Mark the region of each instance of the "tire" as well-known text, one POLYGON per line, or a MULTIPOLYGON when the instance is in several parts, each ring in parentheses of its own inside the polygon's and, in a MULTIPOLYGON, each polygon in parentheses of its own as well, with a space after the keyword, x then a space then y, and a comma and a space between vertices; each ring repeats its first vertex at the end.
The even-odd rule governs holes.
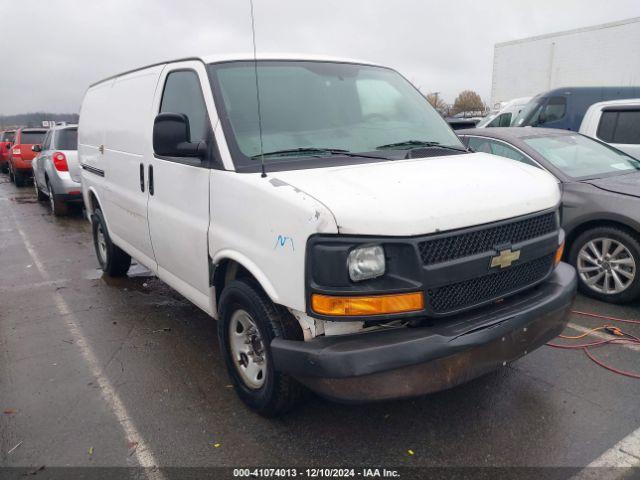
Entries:
POLYGON ((274 369, 270 345, 272 340, 277 337, 302 340, 302 333, 298 324, 284 308, 273 304, 256 283, 242 279, 231 281, 225 288, 221 295, 219 305, 220 318, 218 324, 218 331, 221 350, 225 357, 225 362, 236 392, 246 405, 261 415, 267 417, 279 416, 291 410, 303 397, 304 387, 291 377, 274 369), (252 337, 254 340, 257 333, 257 340, 245 345, 253 354, 244 355, 246 361, 250 361, 254 367, 257 363, 255 357, 261 358, 263 363, 255 368, 262 368, 262 376, 255 376, 257 382, 252 385, 244 376, 251 376, 240 372, 252 372, 241 364, 242 354, 238 355, 238 348, 234 346, 232 335, 238 335, 236 342, 241 338, 249 339, 251 329, 237 328, 242 321, 243 312, 248 314, 257 329, 252 337))
POLYGON ((25 185, 26 180, 24 176, 21 172, 13 170, 13 176, 14 182, 17 187, 24 187, 25 185))
POLYGON ((34 179, 33 182, 37 199, 40 202, 44 202, 48 198, 40 189, 34 175, 34 179))
POLYGON ((9 172, 8 163, 9 162, 5 162, 0 168, 0 172, 5 173, 5 174, 9 172))
POLYGON ((13 170, 10 164, 9 163, 8 170, 9 178, 11 182, 13 182, 15 181, 14 178, 13 170))
POLYGON ((104 218, 100 210, 96 209, 92 216, 92 229, 94 246, 99 263, 104 273, 111 277, 121 277, 126 275, 131 263, 131 257, 125 252, 113 243, 110 239, 104 218))
POLYGON ((588 230, 579 235, 572 243, 569 254, 569 262, 578 270, 579 289, 583 294, 602 301, 612 303, 626 303, 634 300, 640 296, 640 243, 637 237, 625 230, 619 228, 603 226, 588 230), (605 249, 609 256, 601 254, 605 249))
POLYGON ((51 210, 54 216, 66 216, 69 211, 69 207, 66 203, 56 199, 55 193, 50 183, 48 181, 47 183, 48 197, 51 210))

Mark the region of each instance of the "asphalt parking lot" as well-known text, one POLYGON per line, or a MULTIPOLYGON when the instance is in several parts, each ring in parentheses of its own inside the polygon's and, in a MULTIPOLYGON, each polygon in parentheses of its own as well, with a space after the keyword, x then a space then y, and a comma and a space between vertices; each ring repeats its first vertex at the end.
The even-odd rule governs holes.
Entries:
MULTIPOLYGON (((0 174, 0 466, 50 469, 57 466, 167 466, 214 467, 218 466, 487 467, 576 467, 566 470, 567 476, 590 464, 640 465, 640 382, 599 368, 580 351, 557 350, 546 346, 499 371, 451 390, 419 399, 364 405, 340 405, 315 397, 286 417, 271 421, 253 414, 237 399, 231 387, 218 348, 215 321, 139 267, 133 268, 131 277, 118 281, 105 281, 97 267, 89 226, 80 212, 61 220, 51 216, 47 204, 39 204, 31 188, 18 189, 0 174)), ((623 370, 640 371, 640 349, 608 345, 595 351, 599 358, 623 370)), ((640 319, 640 305, 613 306, 578 297, 575 309, 628 319, 640 319)), ((574 315, 571 324, 589 328, 603 324, 603 320, 574 315)), ((627 332, 640 336, 640 325, 617 324, 627 332)), ((579 334, 580 330, 567 329, 569 335, 579 334)))

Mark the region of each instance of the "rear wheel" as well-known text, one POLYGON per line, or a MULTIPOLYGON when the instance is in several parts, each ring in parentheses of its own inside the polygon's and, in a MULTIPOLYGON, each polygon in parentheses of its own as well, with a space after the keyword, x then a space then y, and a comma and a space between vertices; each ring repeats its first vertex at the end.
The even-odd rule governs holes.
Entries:
POLYGON ((41 191, 39 187, 36 179, 34 175, 34 179, 33 182, 35 191, 37 198, 38 201, 45 201, 48 197, 41 191))
POLYGON ((584 294, 606 302, 621 303, 632 301, 640 296, 640 243, 636 237, 624 230, 612 227, 599 227, 584 232, 573 242, 569 256, 570 262, 577 268, 580 289, 584 294))
MULTIPOLYGON (((68 210, 69 208, 67 204, 63 202, 56 198, 55 193, 50 183, 47 181, 48 195, 50 206, 52 213, 56 216, 64 216, 68 214, 68 210)), ((34 181, 35 184, 35 178, 34 181)))
POLYGON ((243 279, 231 281, 224 289, 220 299, 219 339, 229 374, 239 397, 251 408, 261 415, 269 417, 278 416, 292 409, 303 396, 304 389, 294 378, 275 370, 270 347, 271 341, 277 337, 288 339, 302 339, 300 327, 285 309, 274 304, 254 282, 243 279))
POLYGON ((92 226, 94 245, 97 257, 102 270, 109 276, 114 277, 118 277, 125 276, 131 264, 131 258, 127 253, 111 242, 103 216, 100 210, 96 209, 92 216, 92 226))
POLYGON ((26 179, 23 173, 19 171, 14 170, 13 173, 14 182, 17 187, 24 187, 26 182, 26 179))

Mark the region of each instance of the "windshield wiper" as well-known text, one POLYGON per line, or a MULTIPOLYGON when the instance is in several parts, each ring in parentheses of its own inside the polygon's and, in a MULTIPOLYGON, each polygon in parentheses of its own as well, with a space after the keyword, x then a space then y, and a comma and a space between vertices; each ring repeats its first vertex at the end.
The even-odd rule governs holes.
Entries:
POLYGON ((388 149, 410 149, 426 147, 435 147, 463 152, 467 153, 469 150, 465 148, 442 144, 436 141, 408 140, 406 141, 387 144, 376 147, 377 150, 388 149))
POLYGON ((355 153, 345 149, 333 148, 307 147, 301 148, 285 149, 268 152, 261 154, 253 155, 251 159, 258 159, 264 156, 280 156, 297 155, 320 157, 324 156, 339 155, 354 157, 374 158, 384 160, 384 157, 355 153))

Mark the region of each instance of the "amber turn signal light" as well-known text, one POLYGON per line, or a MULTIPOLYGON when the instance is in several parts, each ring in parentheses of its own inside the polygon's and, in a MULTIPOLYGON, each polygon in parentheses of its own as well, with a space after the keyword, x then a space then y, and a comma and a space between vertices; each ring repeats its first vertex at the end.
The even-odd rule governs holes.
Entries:
POLYGON ((562 258, 564 250, 565 244, 564 240, 560 245, 556 251, 555 256, 555 265, 559 264, 562 258))
POLYGON ((319 314, 333 316, 357 316, 391 314, 419 311, 424 309, 424 297, 422 292, 413 292, 400 294, 364 296, 333 296, 318 294, 313 294, 311 300, 313 311, 319 314))

